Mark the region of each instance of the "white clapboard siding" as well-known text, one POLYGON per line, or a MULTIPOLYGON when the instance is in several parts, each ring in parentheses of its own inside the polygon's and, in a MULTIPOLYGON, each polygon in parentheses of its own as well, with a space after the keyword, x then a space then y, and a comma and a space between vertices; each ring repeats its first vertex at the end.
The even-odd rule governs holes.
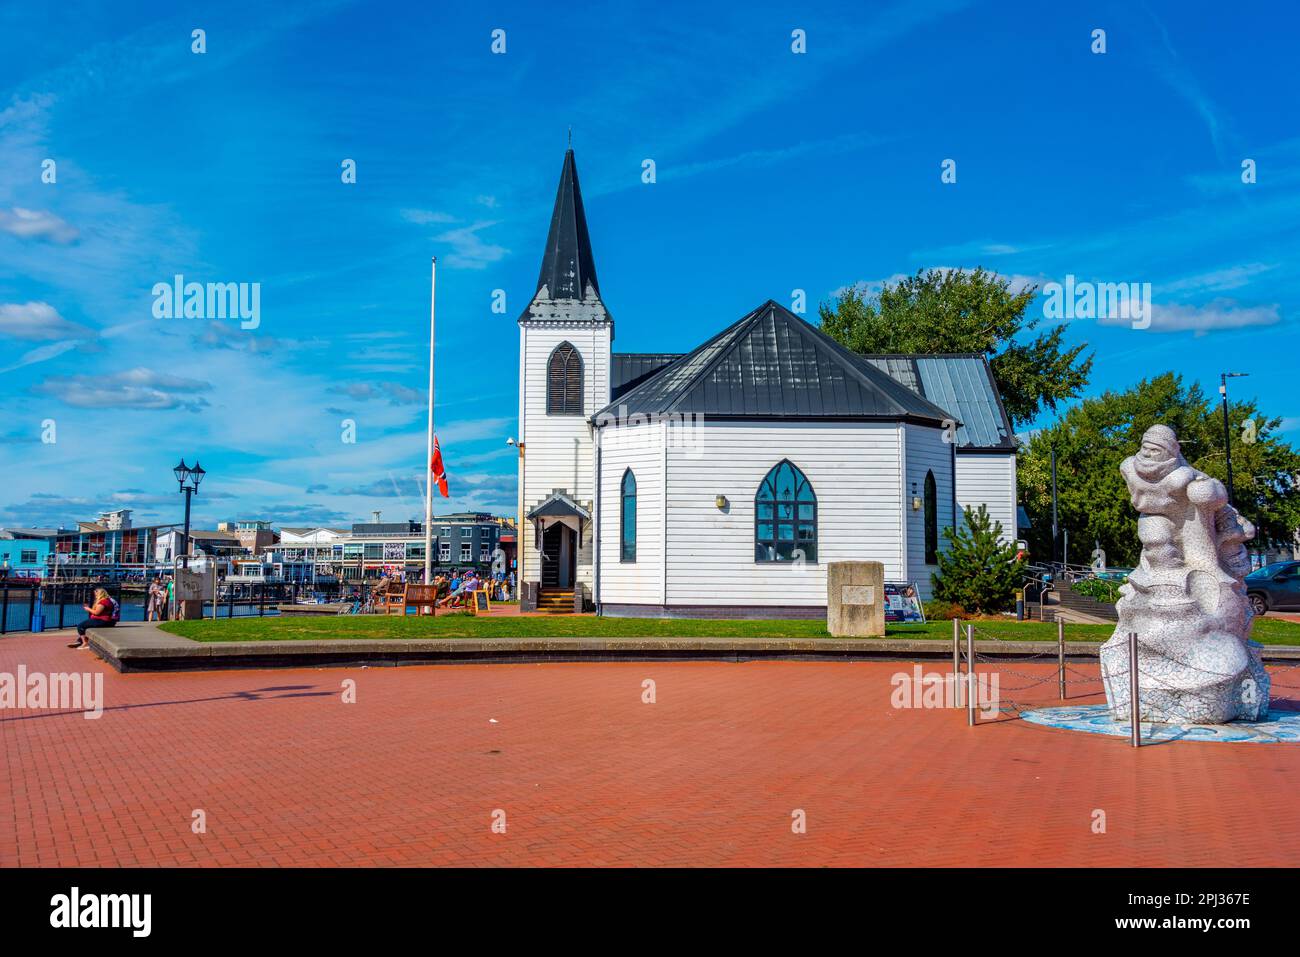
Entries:
POLYGON ((953 445, 943 441, 943 431, 934 428, 909 424, 904 427, 906 435, 907 541, 907 580, 915 583, 922 598, 929 599, 932 594, 931 576, 938 566, 925 564, 924 485, 927 473, 932 471, 935 478, 940 552, 948 547, 942 531, 954 523, 953 495, 954 487, 953 445), (911 507, 914 496, 921 499, 922 507, 918 509, 911 507))
POLYGON ((1016 458, 1014 453, 1002 454, 959 454, 957 458, 957 498, 959 511, 967 507, 977 510, 980 504, 987 506, 991 520, 1002 523, 1002 540, 1014 541, 1017 533, 1016 520, 1016 458))
MULTIPOLYGON (((610 326, 603 323, 538 324, 521 322, 521 439, 525 444, 523 504, 524 515, 559 488, 590 511, 594 506, 593 436, 587 420, 609 402, 610 326), (574 345, 583 360, 584 415, 547 415, 547 366, 553 350, 565 341, 574 345)), ((536 543, 532 525, 525 520, 520 549, 523 582, 541 579, 536 543)), ((592 587, 592 530, 589 523, 584 532, 577 557, 577 579, 592 587)))
POLYGON ((668 452, 666 605, 823 606, 826 601, 826 563, 837 560, 874 560, 884 563, 886 579, 897 579, 903 571, 900 484, 901 431, 897 424, 859 424, 758 422, 750 423, 704 423, 688 439, 670 439, 668 452), (768 471, 785 457, 801 469, 814 488, 818 507, 818 562, 799 565, 755 562, 755 494, 768 471), (714 505, 717 495, 725 495, 730 505, 724 512, 714 505))
POLYGON ((644 423, 632 426, 607 427, 602 430, 601 448, 600 589, 602 603, 663 605, 663 496, 664 428, 661 423, 644 423), (622 530, 621 485, 627 468, 632 469, 637 485, 637 545, 635 562, 623 562, 621 558, 621 534, 622 530))

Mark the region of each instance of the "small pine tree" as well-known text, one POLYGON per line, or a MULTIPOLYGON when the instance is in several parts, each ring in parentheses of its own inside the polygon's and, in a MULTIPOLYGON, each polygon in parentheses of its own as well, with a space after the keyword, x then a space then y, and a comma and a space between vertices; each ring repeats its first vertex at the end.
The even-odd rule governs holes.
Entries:
POLYGON ((1024 576, 1024 561, 1016 557, 1017 551, 1012 544, 1000 541, 1002 530, 1001 522, 991 522, 986 506, 980 505, 977 512, 968 507, 964 511, 964 528, 944 528, 943 534, 948 546, 938 554, 938 572, 932 576, 934 598, 960 605, 972 612, 1000 612, 1011 606, 1015 590, 1021 583, 1024 576))

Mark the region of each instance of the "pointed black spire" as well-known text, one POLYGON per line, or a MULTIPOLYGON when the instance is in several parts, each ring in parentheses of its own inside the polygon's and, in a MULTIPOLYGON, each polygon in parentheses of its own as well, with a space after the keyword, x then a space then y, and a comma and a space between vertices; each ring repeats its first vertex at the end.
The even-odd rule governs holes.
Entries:
POLYGON ((589 284, 599 298, 599 289, 581 195, 573 150, 566 151, 549 232, 540 270, 537 289, 546 288, 551 299, 582 299, 589 284))

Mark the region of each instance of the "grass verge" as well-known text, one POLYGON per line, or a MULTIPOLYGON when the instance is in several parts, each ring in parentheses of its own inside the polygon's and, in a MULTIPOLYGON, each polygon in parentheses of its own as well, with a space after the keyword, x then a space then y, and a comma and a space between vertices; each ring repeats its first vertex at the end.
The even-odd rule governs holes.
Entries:
MULTIPOLYGON (((166 622, 160 627, 167 632, 198 641, 235 641, 373 639, 398 640, 441 638, 643 638, 695 637, 810 638, 829 637, 823 621, 753 620, 639 619, 584 616, 526 617, 477 617, 457 613, 434 617, 358 616, 309 616, 166 622)), ((1055 641, 1056 626, 1048 622, 976 621, 976 638, 1055 641)), ((1264 644, 1300 644, 1300 624, 1277 619, 1256 620, 1254 638, 1264 644)), ((951 640, 951 621, 939 621, 922 624, 888 625, 886 638, 951 640)), ((1105 641, 1113 633, 1113 625, 1066 625, 1067 641, 1105 641)))

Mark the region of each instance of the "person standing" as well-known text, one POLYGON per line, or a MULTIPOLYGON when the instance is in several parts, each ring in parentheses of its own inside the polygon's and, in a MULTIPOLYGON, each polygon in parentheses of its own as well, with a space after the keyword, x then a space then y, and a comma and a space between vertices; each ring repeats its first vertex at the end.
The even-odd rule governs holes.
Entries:
POLYGON ((159 578, 155 578, 150 581, 147 591, 147 612, 146 621, 162 621, 162 607, 166 593, 159 578))

